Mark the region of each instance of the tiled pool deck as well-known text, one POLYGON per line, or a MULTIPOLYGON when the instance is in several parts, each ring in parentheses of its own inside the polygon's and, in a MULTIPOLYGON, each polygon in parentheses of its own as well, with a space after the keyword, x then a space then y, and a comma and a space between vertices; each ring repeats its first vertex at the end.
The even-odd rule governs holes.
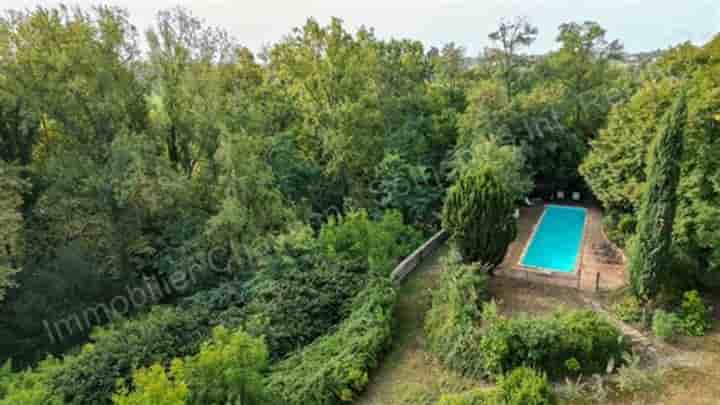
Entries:
POLYGON ((521 208, 520 217, 518 221, 518 237, 511 245, 503 263, 496 271, 497 275, 523 279, 530 281, 570 287, 590 291, 595 291, 599 275, 599 288, 603 290, 609 290, 621 287, 625 284, 624 267, 622 253, 612 248, 602 232, 602 211, 597 207, 573 204, 563 204, 553 203, 558 205, 581 206, 587 209, 587 215, 584 239, 582 243, 579 270, 574 273, 543 272, 527 268, 520 265, 521 257, 542 214, 544 209, 543 205, 521 208))

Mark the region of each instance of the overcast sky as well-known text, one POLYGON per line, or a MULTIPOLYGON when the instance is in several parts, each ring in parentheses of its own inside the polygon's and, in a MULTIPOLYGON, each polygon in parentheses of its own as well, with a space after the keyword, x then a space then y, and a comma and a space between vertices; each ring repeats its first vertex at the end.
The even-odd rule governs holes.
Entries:
MULTIPOLYGON (((156 11, 182 4, 209 24, 227 29, 244 45, 256 51, 264 45, 278 41, 294 27, 302 25, 307 18, 312 16, 325 23, 333 16, 341 17, 350 29, 365 25, 374 28, 379 37, 411 38, 420 40, 427 45, 438 46, 451 41, 465 47, 470 55, 476 55, 488 44, 487 37, 502 17, 527 16, 540 30, 540 36, 530 52, 541 53, 553 48, 558 25, 564 22, 594 20, 607 29, 609 39, 620 39, 631 52, 661 49, 688 40, 699 44, 707 41, 720 30, 720 0, 355 0, 192 0, 188 1, 158 0, 114 0, 102 2, 129 9, 133 23, 142 31, 152 24, 156 11)), ((13 9, 58 4, 51 0, 0 0, 0 9, 13 9)), ((76 0, 65 3, 87 6, 100 3, 96 1, 76 0)))

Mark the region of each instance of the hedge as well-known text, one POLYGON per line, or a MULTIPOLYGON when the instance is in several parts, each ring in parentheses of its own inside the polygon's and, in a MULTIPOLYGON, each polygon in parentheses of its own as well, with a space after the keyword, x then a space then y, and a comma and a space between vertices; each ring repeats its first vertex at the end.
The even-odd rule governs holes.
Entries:
POLYGON ((396 294, 389 280, 382 278, 371 282, 354 300, 354 311, 338 327, 337 331, 324 336, 275 366, 268 380, 268 391, 280 403, 291 405, 323 405, 336 404, 352 400, 368 383, 368 372, 377 366, 379 357, 389 344, 391 337, 392 312, 396 301, 396 294))

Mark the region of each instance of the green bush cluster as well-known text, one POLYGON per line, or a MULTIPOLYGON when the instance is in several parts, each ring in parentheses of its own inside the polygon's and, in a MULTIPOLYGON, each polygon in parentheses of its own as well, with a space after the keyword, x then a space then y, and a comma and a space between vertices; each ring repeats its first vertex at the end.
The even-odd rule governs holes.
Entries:
POLYGON ((365 210, 348 211, 344 216, 331 217, 321 230, 318 238, 322 254, 330 263, 348 263, 364 269, 370 273, 387 276, 400 261, 418 247, 422 240, 422 234, 411 226, 405 224, 401 212, 392 210, 386 211, 379 219, 373 220, 365 210))
POLYGON ((116 385, 117 380, 129 376, 135 368, 148 366, 154 363, 169 361, 174 358, 196 353, 209 334, 207 315, 196 311, 182 311, 171 308, 158 307, 143 317, 136 320, 119 322, 98 330, 93 335, 93 343, 85 345, 79 353, 63 357, 63 361, 51 360, 43 362, 33 371, 29 371, 20 375, 20 383, 9 387, 5 401, 9 401, 29 395, 43 396, 47 402, 58 401, 62 403, 78 405, 96 405, 109 404, 116 385))
POLYGON ((132 384, 122 384, 113 398, 114 405, 195 405, 237 403, 247 405, 257 405, 266 404, 269 399, 265 394, 263 373, 268 365, 268 352, 262 338, 253 337, 240 329, 232 332, 222 326, 214 329, 212 339, 205 343, 197 355, 173 360, 168 368, 159 363, 136 371, 133 376, 132 384))
POLYGON ((618 329, 592 311, 586 310, 559 312, 549 317, 541 318, 520 317, 516 318, 507 318, 497 315, 495 311, 484 311, 494 315, 484 316, 483 335, 478 344, 484 356, 483 360, 486 371, 491 375, 499 375, 521 366, 532 367, 545 372, 551 377, 556 378, 565 375, 602 373, 611 359, 619 360, 626 347, 621 334, 618 329))
POLYGON ((623 364, 617 369, 617 373, 612 379, 618 392, 625 394, 630 394, 642 391, 645 392, 655 390, 663 384, 663 369, 650 370, 642 364, 641 357, 637 354, 625 353, 623 357, 623 364))
POLYGON ((477 343, 481 335, 480 326, 482 314, 480 309, 482 302, 488 298, 486 269, 477 265, 463 265, 457 252, 453 250, 444 263, 445 270, 442 275, 440 286, 433 294, 432 306, 427 315, 425 325, 428 347, 434 353, 450 368, 457 370, 466 375, 477 377, 484 375, 484 365, 482 361, 483 356, 477 343))
POLYGON ((623 296, 622 300, 616 303, 612 306, 612 310, 619 319, 625 322, 636 323, 642 321, 643 315, 643 309, 638 299, 634 296, 630 294, 623 296))
POLYGON ((657 309, 653 315, 652 328, 654 335, 661 340, 670 342, 676 339, 678 332, 680 332, 682 328, 681 320, 676 314, 667 312, 661 309, 657 309))
POLYGON ((544 374, 528 368, 521 367, 514 370, 507 375, 502 377, 494 389, 482 390, 478 389, 463 394, 445 395, 440 398, 438 405, 552 405, 557 402, 555 394, 552 386, 544 374))
POLYGON ((373 276, 387 277, 393 267, 420 244, 420 236, 418 232, 403 223, 402 215, 395 211, 389 211, 375 221, 363 210, 351 211, 344 216, 330 219, 321 229, 317 237, 309 226, 296 226, 269 241, 258 261, 259 270, 247 284, 245 290, 247 297, 244 306, 230 308, 218 317, 228 326, 245 326, 252 334, 265 336, 272 361, 278 360, 303 347, 325 334, 346 317, 352 309, 353 299, 373 276))
POLYGON ((328 405, 351 401, 368 383, 368 372, 377 365, 381 354, 386 348, 391 338, 392 313, 396 299, 396 294, 389 280, 384 277, 373 281, 355 298, 353 306, 355 310, 338 327, 337 331, 324 336, 276 365, 273 369, 268 381, 268 389, 273 398, 280 403, 290 405, 328 405))
POLYGON ((39 363, 38 371, 29 370, 18 373, 12 373, 9 360, 5 365, 0 372, 0 405, 15 405, 19 404, 28 405, 60 405, 64 403, 59 397, 51 392, 50 381, 51 377, 50 374, 59 366, 60 362, 57 359, 49 358, 39 363))
POLYGON ((703 336, 711 327, 711 321, 710 312, 697 291, 693 290, 687 292, 683 295, 683 299, 680 310, 680 315, 685 333, 691 336, 703 336))
POLYGON ((514 370, 507 375, 502 377, 498 382, 495 395, 499 399, 498 404, 509 405, 551 405, 555 403, 555 396, 552 387, 545 374, 525 367, 521 367, 514 370))
POLYGON ((68 403, 75 404, 105 404, 109 402, 117 380, 130 375, 133 369, 196 353, 210 334, 210 329, 207 314, 191 311, 182 311, 171 308, 156 308, 144 318, 122 322, 107 328, 98 330, 93 337, 94 343, 86 345, 78 355, 65 357, 61 367, 51 374, 52 390, 68 403))

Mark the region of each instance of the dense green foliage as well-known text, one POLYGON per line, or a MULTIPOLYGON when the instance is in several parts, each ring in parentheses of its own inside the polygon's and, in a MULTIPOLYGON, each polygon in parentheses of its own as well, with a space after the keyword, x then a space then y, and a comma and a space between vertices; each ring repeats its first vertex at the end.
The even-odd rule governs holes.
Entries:
POLYGON ((262 339, 254 338, 240 330, 232 333, 221 326, 213 331, 212 339, 205 343, 198 354, 183 360, 177 359, 172 362, 168 370, 159 364, 135 372, 133 378, 134 391, 123 387, 119 393, 113 396, 113 403, 117 405, 166 404, 185 404, 192 405, 232 403, 238 403, 251 405, 267 403, 268 398, 264 392, 263 371, 268 367, 268 353, 262 339))
MULTIPOLYGON (((708 286, 718 273, 720 198, 718 130, 720 40, 698 47, 687 44, 667 51, 659 61, 640 67, 622 61, 622 46, 594 22, 561 24, 557 50, 535 58, 522 53, 541 33, 526 20, 504 21, 489 37, 493 44, 481 58, 471 59, 454 43, 431 49, 412 39, 380 39, 370 27, 349 31, 338 18, 324 25, 313 18, 255 56, 221 28, 210 27, 183 8, 160 10, 142 42, 125 9, 103 6, 87 9, 59 6, 6 12, 0 16, 0 358, 0 404, 177 404, 217 402, 327 404, 352 400, 362 390, 390 337, 394 292, 387 278, 393 268, 444 222, 468 265, 451 262, 428 319, 429 344, 444 362, 468 375, 498 375, 520 365, 536 367, 552 376, 599 371, 623 344, 610 342, 617 332, 592 314, 570 313, 543 319, 510 320, 481 311, 486 273, 501 261, 515 233, 514 208, 527 195, 544 195, 559 189, 584 191, 584 179, 606 208, 609 234, 621 243, 635 235, 643 192, 654 188, 645 176, 650 140, 665 127, 661 121, 678 89, 687 88, 686 151, 681 159, 672 258, 665 250, 669 286, 679 291, 708 286)), ((708 329, 708 312, 699 295, 688 295, 679 313, 687 333, 698 334, 708 329)), ((542 392, 545 378, 524 370, 497 392, 542 392)))
POLYGON ((439 288, 433 294, 432 306, 426 316, 425 327, 428 348, 443 361, 445 365, 466 375, 477 377, 483 376, 485 372, 482 356, 477 343, 481 337, 482 332, 480 328, 482 302, 488 298, 486 269, 476 264, 472 265, 461 265, 459 254, 453 251, 446 259, 439 288))
POLYGON ((366 211, 353 211, 342 217, 329 218, 328 223, 322 227, 318 238, 321 245, 320 251, 332 262, 341 262, 364 269, 375 275, 384 276, 389 276, 393 268, 399 263, 398 259, 408 255, 422 242, 419 232, 410 227, 403 224, 403 218, 398 211, 386 211, 378 221, 371 221, 366 211))
MULTIPOLYGON (((452 46, 427 50, 417 41, 379 41, 369 29, 350 34, 338 19, 323 27, 313 19, 264 53, 262 63, 221 29, 211 28, 182 8, 160 11, 155 25, 147 32, 148 54, 138 48, 137 30, 129 24, 126 11, 106 6, 88 10, 60 7, 6 13, 0 20, 0 184, 5 191, 0 199, 0 295, 8 294, 0 310, 0 359, 16 358, 15 367, 36 363, 49 352, 58 354, 87 340, 90 328, 109 321, 105 318, 55 341, 49 338, 41 321, 57 322, 126 294, 148 278, 164 286, 174 277, 190 277, 184 288, 171 288, 157 300, 168 303, 199 292, 196 300, 212 299, 203 306, 215 307, 227 285, 251 278, 256 270, 265 268, 272 239, 300 221, 319 231, 330 217, 335 225, 322 230, 323 257, 312 263, 298 263, 298 271, 312 266, 313 283, 333 295, 334 287, 323 282, 323 278, 345 286, 324 307, 334 306, 325 319, 322 310, 304 313, 319 325, 295 341, 280 343, 282 354, 308 343, 340 319, 344 302, 361 288, 362 280, 352 274, 372 272, 387 273, 426 234, 438 229, 437 213, 446 183, 443 162, 457 140, 456 118, 465 108, 463 85, 467 76, 462 49, 452 46)), ((250 312, 262 312, 273 306, 255 302, 250 312)), ((269 283, 259 280, 252 283, 261 291, 269 283)), ((118 316, 131 315, 143 309, 134 307, 118 316)), ((272 337, 267 337, 270 347, 279 345, 272 337)))
POLYGON ((612 309, 615 315, 621 320, 625 322, 636 323, 643 320, 644 309, 636 296, 630 294, 623 296, 621 300, 613 305, 612 309))
POLYGON ((538 193, 545 194, 549 189, 582 186, 576 169, 588 150, 588 144, 605 124, 607 114, 613 104, 626 98, 633 90, 629 71, 613 61, 620 59, 622 46, 616 41, 606 41, 604 30, 594 22, 562 24, 557 37, 559 49, 532 62, 528 56, 520 53, 521 48, 533 42, 537 32, 521 21, 506 27, 507 34, 503 40, 502 29, 493 34, 500 46, 490 49, 486 57, 498 69, 488 68, 468 91, 468 107, 458 121, 460 133, 459 146, 466 149, 480 138, 492 138, 502 145, 512 145, 521 149, 536 180, 538 193), (513 41, 512 33, 520 33, 513 41))
POLYGON ((712 324, 711 315, 709 310, 698 293, 698 291, 689 291, 684 294, 680 309, 680 315, 683 328, 686 334, 693 336, 702 336, 711 328, 712 324))
POLYGON ((22 397, 39 390, 48 393, 48 398, 62 403, 81 404, 98 404, 109 403, 118 378, 127 377, 134 368, 148 366, 156 362, 165 362, 177 357, 196 352, 209 333, 208 317, 191 311, 180 311, 170 308, 157 308, 139 320, 118 322, 105 329, 98 330, 93 336, 93 343, 84 346, 78 354, 65 356, 62 361, 44 361, 35 371, 19 374, 18 382, 9 389, 8 398, 22 397))
POLYGON ((352 299, 373 276, 388 277, 391 269, 421 242, 416 231, 404 224, 398 212, 388 211, 379 221, 372 221, 365 211, 351 211, 345 217, 330 218, 316 237, 310 227, 299 225, 272 239, 261 251, 263 255, 258 261, 258 271, 251 281, 217 293, 222 295, 232 291, 243 296, 240 301, 224 308, 220 316, 221 321, 229 325, 245 325, 248 330, 265 337, 272 359, 276 360, 306 345, 330 330, 352 311, 352 299))
POLYGON ((628 267, 633 293, 643 301, 655 298, 660 288, 661 280, 669 278, 668 274, 671 260, 672 233, 678 200, 676 193, 679 181, 680 171, 679 163, 682 157, 684 140, 684 129, 687 116, 685 94, 681 95, 664 117, 662 130, 651 147, 647 173, 647 189, 644 194, 639 212, 637 238, 632 246, 628 267))
POLYGON ((19 265, 22 259, 23 248, 21 235, 23 225, 21 211, 23 200, 22 193, 27 186, 17 174, 15 169, 0 158, 0 187, 3 191, 0 201, 0 243, 0 303, 4 300, 6 289, 16 286, 12 276, 20 271, 19 265))
POLYGON ((0 398, 0 404, 5 405, 23 404, 34 405, 48 404, 53 405, 59 405, 64 403, 58 396, 53 394, 50 387, 51 379, 51 372, 58 366, 58 361, 54 359, 48 359, 40 363, 39 368, 42 372, 25 371, 25 372, 14 374, 9 374, 9 363, 5 366, 3 371, 5 374, 0 381, 0 393, 3 394, 0 398))
POLYGON ((506 185, 501 183, 501 178, 492 171, 483 168, 476 170, 469 170, 461 176, 453 186, 449 189, 443 210, 443 228, 449 232, 451 240, 457 247, 466 263, 478 262, 488 265, 492 269, 501 263, 511 242, 516 238, 517 229, 514 214, 513 196, 506 185))
POLYGON ((150 365, 155 362, 164 361, 195 352, 209 334, 206 317, 189 311, 179 311, 172 309, 158 309, 150 314, 141 322, 121 322, 116 326, 98 331, 93 344, 86 345, 78 355, 65 357, 61 367, 51 374, 53 392, 61 397, 66 403, 83 404, 92 404, 107 403, 114 388, 117 379, 128 375, 133 368, 150 365))
POLYGON ((483 313, 483 323, 484 334, 479 342, 480 348, 484 355, 484 364, 488 374, 501 374, 520 366, 532 367, 545 372, 553 378, 565 375, 602 373, 607 367, 610 361, 619 361, 626 347, 619 330, 607 321, 590 311, 581 311, 559 312, 548 318, 506 318, 497 314, 497 310, 486 308, 483 313))
POLYGON ((525 157, 519 148, 507 145, 501 147, 496 141, 479 137, 472 146, 466 149, 462 148, 457 150, 451 163, 453 167, 451 177, 458 178, 469 171, 487 170, 492 172, 500 179, 500 183, 509 189, 514 202, 520 200, 531 192, 533 188, 532 178, 529 174, 525 157))
POLYGON ((189 395, 189 391, 186 383, 181 380, 178 380, 176 376, 181 374, 182 361, 175 360, 168 371, 160 365, 156 364, 147 369, 141 369, 133 373, 133 381, 135 385, 135 391, 129 393, 126 391, 122 391, 117 395, 113 395, 113 404, 120 405, 185 405, 189 395))
POLYGON ((284 404, 295 405, 314 405, 335 404, 351 401, 368 383, 369 371, 377 365, 380 356, 389 343, 391 336, 392 313, 395 302, 395 292, 388 279, 379 279, 370 283, 366 289, 358 295, 354 301, 353 310, 349 317, 338 326, 337 330, 319 339, 274 367, 268 383, 268 389, 275 399, 284 404))
POLYGON ((496 390, 497 402, 501 404, 514 405, 554 405, 556 401, 552 386, 545 375, 534 370, 524 367, 520 367, 507 374, 499 380, 496 390))
POLYGON ((681 179, 678 188, 678 208, 673 230, 674 260, 671 283, 679 289, 718 285, 718 235, 720 212, 720 190, 718 158, 719 120, 717 113, 720 103, 717 90, 720 85, 720 36, 702 47, 684 44, 668 51, 644 72, 640 89, 626 102, 618 103, 609 114, 607 127, 592 144, 592 151, 579 169, 606 210, 607 230, 610 237, 624 245, 635 232, 643 194, 648 186, 646 173, 652 141, 663 129, 661 118, 667 113, 678 93, 684 88, 687 93, 687 122, 685 126, 685 152, 680 160, 681 179))

